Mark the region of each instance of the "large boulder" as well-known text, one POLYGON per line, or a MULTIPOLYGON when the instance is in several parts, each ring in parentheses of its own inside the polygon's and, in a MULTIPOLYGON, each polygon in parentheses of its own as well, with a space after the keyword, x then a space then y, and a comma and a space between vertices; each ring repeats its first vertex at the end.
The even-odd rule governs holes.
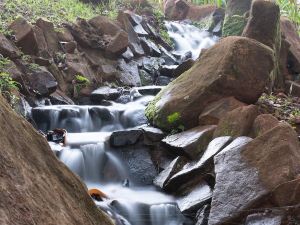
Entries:
MULTIPOLYGON (((281 123, 272 129, 258 137, 246 145, 240 147, 235 149, 220 152, 215 158, 216 185, 214 190, 212 204, 209 221, 209 225, 226 224, 234 222, 239 224, 243 220, 251 213, 251 209, 260 208, 271 204, 267 197, 271 195, 273 190, 280 185, 296 178, 300 171, 300 148, 298 138, 296 133, 291 126, 285 123, 281 123)), ((274 207, 279 206, 275 204, 274 207)))
POLYGON ((300 72, 300 37, 297 31, 296 27, 289 19, 285 17, 281 17, 280 23, 280 27, 281 31, 285 37, 285 40, 289 43, 290 47, 289 49, 288 58, 289 70, 293 70, 291 71, 296 74, 300 72))
POLYGON ((263 0, 255 0, 252 5, 250 13, 250 17, 242 35, 243 36, 254 39, 272 48, 275 54, 275 63, 271 78, 271 87, 275 86, 279 88, 284 88, 284 80, 283 76, 281 76, 279 68, 280 54, 281 42, 280 23, 280 10, 278 5, 274 2, 263 0))
POLYGON ((20 53, 19 49, 12 43, 2 34, 0 32, 0 54, 5 57, 8 57, 12 59, 20 57, 21 54, 20 53))
POLYGON ((211 103, 227 96, 232 96, 238 100, 247 103, 255 103, 263 92, 273 68, 273 53, 271 49, 260 43, 254 40, 242 37, 228 37, 223 39, 209 50, 205 51, 197 63, 188 71, 183 74, 163 89, 149 105, 146 110, 146 115, 150 122, 163 129, 170 130, 179 126, 187 128, 195 127, 199 116, 207 105, 211 103))
POLYGON ((254 121, 259 114, 259 111, 257 106, 253 105, 248 105, 250 106, 244 106, 237 108, 230 112, 225 115, 220 121, 216 130, 213 137, 228 136, 236 137, 243 136, 248 136, 251 132, 252 126, 254 122, 254 121))
POLYGON ((1 194, 0 209, 1 213, 0 224, 26 225, 47 224, 58 224, 70 225, 74 224, 95 225, 110 225, 114 223, 102 212, 98 209, 88 194, 85 185, 65 166, 58 160, 51 150, 46 140, 27 122, 16 114, 4 103, 4 99, 0 96, 0 121, 1 125, 0 136, 0 141, 2 150, 0 153, 1 174, 0 178, 1 194))

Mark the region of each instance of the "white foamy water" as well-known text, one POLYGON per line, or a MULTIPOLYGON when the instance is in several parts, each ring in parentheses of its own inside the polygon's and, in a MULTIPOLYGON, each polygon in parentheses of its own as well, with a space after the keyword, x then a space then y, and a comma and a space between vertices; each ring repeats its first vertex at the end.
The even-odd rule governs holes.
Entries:
POLYGON ((185 22, 169 21, 165 21, 165 25, 168 31, 170 38, 174 41, 175 45, 175 49, 174 53, 178 55, 184 55, 190 51, 194 60, 198 58, 200 54, 202 49, 208 48, 212 46, 216 43, 219 38, 216 36, 212 36, 209 32, 201 30, 194 26, 185 22))

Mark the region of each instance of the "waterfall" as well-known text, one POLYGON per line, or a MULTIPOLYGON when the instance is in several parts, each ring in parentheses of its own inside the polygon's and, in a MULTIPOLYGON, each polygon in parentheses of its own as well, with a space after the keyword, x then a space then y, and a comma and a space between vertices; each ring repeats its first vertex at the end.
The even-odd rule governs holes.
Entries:
POLYGON ((39 129, 45 132, 55 128, 65 128, 68 132, 66 139, 66 146, 62 147, 57 144, 50 143, 51 148, 58 152, 59 159, 63 162, 86 183, 89 189, 99 189, 109 197, 102 202, 95 202, 99 207, 107 212, 115 220, 117 225, 182 225, 186 218, 182 215, 177 206, 175 198, 160 192, 152 186, 136 185, 132 179, 128 166, 122 158, 121 149, 114 150, 108 145, 108 140, 112 132, 138 126, 146 123, 144 112, 146 106, 153 96, 140 97, 126 104, 112 103, 108 106, 88 106, 66 105, 38 107, 32 109, 33 118, 39 129), (128 185, 123 185, 125 180, 128 185))
POLYGON ((191 53, 192 58, 195 60, 199 57, 202 49, 208 48, 214 45, 219 38, 216 36, 212 36, 209 32, 201 30, 195 26, 183 21, 184 22, 170 21, 165 21, 165 25, 168 31, 169 36, 174 41, 175 47, 174 54, 183 56, 189 53, 191 53))

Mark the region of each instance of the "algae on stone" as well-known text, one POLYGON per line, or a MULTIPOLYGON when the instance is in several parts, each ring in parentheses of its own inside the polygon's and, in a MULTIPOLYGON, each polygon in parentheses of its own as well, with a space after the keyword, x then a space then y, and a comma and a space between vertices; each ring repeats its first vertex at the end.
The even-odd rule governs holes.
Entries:
POLYGON ((234 15, 232 16, 226 16, 224 22, 222 31, 222 35, 223 37, 232 36, 239 36, 242 34, 243 30, 246 25, 247 21, 245 17, 243 16, 238 15, 234 15))

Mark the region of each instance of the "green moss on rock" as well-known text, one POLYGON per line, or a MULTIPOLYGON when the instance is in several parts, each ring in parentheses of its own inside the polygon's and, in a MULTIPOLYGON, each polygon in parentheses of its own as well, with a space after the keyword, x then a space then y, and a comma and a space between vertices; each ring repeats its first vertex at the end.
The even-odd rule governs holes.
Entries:
POLYGON ((223 37, 232 36, 239 36, 242 34, 243 30, 246 25, 247 21, 245 17, 244 16, 236 15, 232 15, 234 16, 229 16, 225 17, 224 23, 223 26, 222 35, 223 37))

